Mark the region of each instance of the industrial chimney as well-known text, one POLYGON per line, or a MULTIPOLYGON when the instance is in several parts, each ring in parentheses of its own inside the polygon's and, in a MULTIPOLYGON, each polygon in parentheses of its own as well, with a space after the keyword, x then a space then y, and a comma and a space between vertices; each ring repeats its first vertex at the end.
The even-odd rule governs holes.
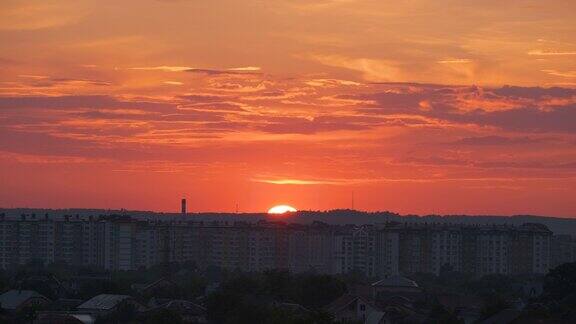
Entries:
POLYGON ((186 215, 187 214, 186 205, 186 199, 183 198, 181 201, 181 211, 182 215, 186 215))

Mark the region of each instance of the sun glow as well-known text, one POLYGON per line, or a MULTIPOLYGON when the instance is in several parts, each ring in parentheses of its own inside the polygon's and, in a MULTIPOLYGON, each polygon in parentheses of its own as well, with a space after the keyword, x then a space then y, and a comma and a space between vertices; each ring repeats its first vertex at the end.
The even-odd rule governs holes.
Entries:
POLYGON ((288 205, 278 205, 273 207, 268 210, 268 214, 283 214, 288 213, 295 212, 298 210, 293 207, 288 205))

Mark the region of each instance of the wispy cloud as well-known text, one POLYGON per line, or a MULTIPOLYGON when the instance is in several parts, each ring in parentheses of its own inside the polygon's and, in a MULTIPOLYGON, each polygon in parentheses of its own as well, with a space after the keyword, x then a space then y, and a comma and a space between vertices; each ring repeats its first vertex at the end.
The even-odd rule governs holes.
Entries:
POLYGON ((541 70, 541 71, 550 75, 563 77, 568 78, 576 78, 576 71, 568 71, 564 72, 550 69, 544 69, 546 70, 541 70))
MULTIPOLYGON (((478 182, 483 183, 506 183, 542 181, 558 180, 558 177, 524 177, 526 176, 512 177, 487 176, 485 177, 433 177, 407 178, 397 177, 399 178, 383 177, 348 179, 321 179, 314 180, 292 179, 267 179, 259 178, 251 179, 251 181, 261 183, 277 185, 333 185, 337 186, 352 185, 395 183, 434 183, 453 182, 474 183, 478 182)), ((576 178, 572 176, 561 177, 569 181, 576 178)))
POLYGON ((260 71, 261 69, 260 67, 252 66, 245 66, 247 67, 242 67, 230 68, 227 70, 232 71, 251 72, 260 71))
POLYGON ((564 51, 544 50, 532 50, 528 52, 528 55, 537 56, 567 56, 576 55, 576 51, 564 51))
POLYGON ((217 69, 195 68, 185 70, 185 72, 201 74, 218 76, 219 75, 243 75, 258 74, 261 68, 255 67, 248 66, 250 67, 243 67, 224 69, 217 69))
POLYGON ((57 1, 47 1, 34 2, 28 1, 7 1, 1 5, 0 16, 0 30, 15 31, 21 30, 30 31, 66 26, 81 21, 89 12, 79 4, 75 2, 67 1, 55 2, 57 1))
POLYGON ((181 66, 166 66, 162 66, 139 67, 132 67, 127 69, 134 70, 154 71, 173 72, 182 72, 191 70, 195 70, 194 69, 193 67, 181 66))
POLYGON ((438 63, 443 64, 456 64, 471 63, 472 61, 471 59, 457 58, 450 58, 452 59, 447 59, 438 61, 438 63))
POLYGON ((352 58, 340 55, 324 55, 315 54, 307 56, 307 58, 328 66, 337 67, 360 72, 365 80, 378 82, 396 80, 394 81, 403 80, 401 70, 395 62, 388 60, 379 60, 368 58, 352 58))
POLYGON ((337 181, 331 180, 313 180, 291 179, 260 179, 252 179, 253 182, 265 183, 269 184, 282 185, 339 185, 343 183, 337 181))
POLYGON ((182 85, 185 83, 178 81, 163 81, 163 84, 170 85, 182 85))

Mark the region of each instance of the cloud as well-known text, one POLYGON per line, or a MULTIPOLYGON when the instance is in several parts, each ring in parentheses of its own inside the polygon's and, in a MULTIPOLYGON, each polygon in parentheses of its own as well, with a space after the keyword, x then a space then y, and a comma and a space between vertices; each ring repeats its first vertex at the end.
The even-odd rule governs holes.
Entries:
MULTIPOLYGON (((198 85, 194 92, 189 94, 175 90, 173 96, 165 95, 155 98, 94 95, 62 96, 20 96, 0 97, 0 125, 3 129, 4 150, 15 150, 19 141, 30 147, 30 154, 37 145, 54 150, 52 155, 83 156, 85 147, 97 149, 98 155, 107 158, 114 155, 104 148, 125 148, 128 156, 154 154, 150 148, 137 145, 152 145, 158 152, 174 147, 194 147, 203 145, 202 141, 217 145, 263 141, 273 146, 281 139, 288 139, 297 145, 317 141, 317 152, 332 152, 343 147, 358 147, 350 163, 358 163, 365 156, 379 156, 400 160, 412 150, 424 150, 420 144, 425 140, 436 149, 471 152, 469 156, 442 154, 433 161, 413 160, 409 163, 475 170, 504 168, 513 169, 551 170, 574 159, 567 153, 562 153, 538 165, 529 158, 516 157, 517 162, 495 157, 505 149, 517 154, 528 154, 522 146, 549 142, 557 152, 570 152, 572 148, 571 136, 576 128, 576 105, 572 88, 508 87, 489 88, 403 83, 384 83, 378 84, 341 82, 330 79, 305 78, 285 80, 274 79, 266 84, 269 89, 255 93, 218 91, 207 82, 198 85), (320 80, 317 86, 307 84, 311 80, 320 80), (487 156, 475 156, 480 150, 487 156), (332 105, 331 99, 338 101, 338 105, 332 105)), ((385 173, 381 181, 415 181, 419 178, 395 178, 385 173)), ((301 179, 297 177, 278 177, 271 180, 301 179)), ((349 159, 336 155, 335 159, 349 159)), ((557 168, 569 172, 571 168, 557 168)), ((301 157, 310 158, 310 152, 301 157)), ((51 153, 37 148, 38 152, 51 153)), ((392 167, 404 168, 401 164, 392 167)))
POLYGON ((200 110, 216 111, 237 112, 245 112, 244 105, 237 103, 233 102, 219 101, 214 102, 202 102, 190 104, 179 105, 178 108, 180 110, 185 110, 189 109, 200 110))
POLYGON ((245 66, 247 67, 243 67, 229 68, 228 71, 232 71, 247 72, 251 72, 260 71, 261 69, 260 67, 252 66, 245 66))
POLYGON ((576 55, 576 51, 563 51, 543 50, 532 50, 528 52, 528 55, 535 56, 569 56, 576 55))
POLYGON ((325 180, 312 180, 290 179, 252 179, 253 182, 265 183, 269 184, 282 185, 338 185, 343 184, 339 181, 325 180))
POLYGON ((470 63, 473 61, 470 59, 465 59, 459 58, 461 59, 455 58, 451 58, 453 59, 448 59, 437 61, 438 63, 443 64, 461 64, 470 63))
MULTIPOLYGON (((497 183, 508 183, 541 181, 554 180, 558 180, 558 178, 552 177, 517 177, 511 176, 507 177, 491 176, 485 177, 433 177, 411 178, 406 178, 400 177, 396 178, 386 177, 362 178, 338 179, 330 179, 310 180, 294 179, 280 178, 276 179, 256 178, 250 180, 256 182, 277 185, 302 185, 306 186, 313 185, 333 185, 337 186, 348 185, 373 184, 396 183, 414 183, 418 184, 429 183, 458 182, 471 183, 488 183, 492 182, 497 183)), ((567 177, 563 179, 574 179, 574 177, 567 177)))
POLYGON ((54 86, 62 84, 73 85, 83 85, 104 86, 111 86, 112 84, 111 82, 100 80, 88 79, 66 78, 49 78, 48 81, 51 82, 50 86, 54 86))
POLYGON ((456 141, 452 142, 452 144, 460 145, 481 146, 501 146, 518 145, 522 145, 538 143, 545 141, 546 140, 541 138, 523 137, 508 137, 492 135, 493 136, 469 137, 463 138, 456 141))
POLYGON ((169 103, 135 100, 133 101, 118 99, 112 96, 102 95, 80 95, 76 96, 31 96, 9 97, 0 97, 0 109, 64 109, 91 108, 95 109, 106 108, 130 108, 154 111, 171 111, 176 109, 176 105, 169 103))
POLYGON ((22 74, 17 76, 18 78, 26 80, 18 84, 22 84, 24 87, 43 88, 50 88, 77 87, 81 86, 85 87, 96 86, 111 86, 114 84, 112 82, 103 80, 82 78, 54 77, 44 75, 22 74))
POLYGON ((497 95, 507 97, 527 98, 532 99, 540 99, 544 97, 567 98, 571 97, 576 96, 576 89, 556 87, 545 88, 541 87, 529 87, 507 86, 502 87, 491 90, 491 92, 497 95))
POLYGON ((474 112, 462 115, 451 114, 451 115, 445 114, 441 116, 452 121, 470 123, 474 123, 480 125, 496 126, 503 129, 523 132, 552 133, 558 132, 563 133, 576 133, 576 105, 561 106, 548 111, 543 111, 537 108, 526 108, 489 112, 474 112))
MULTIPOLYGON (((528 133, 576 133, 576 89, 553 87, 552 88, 507 86, 496 88, 457 87, 439 86, 420 87, 416 85, 402 85, 397 89, 385 84, 385 91, 369 93, 338 95, 338 98, 372 102, 361 105, 357 108, 359 112, 375 115, 403 115, 422 116, 423 120, 445 121, 453 125, 472 125, 497 127, 506 130, 528 133)), ((438 124, 428 124, 437 128, 438 124)))
POLYGON ((153 71, 174 72, 183 72, 195 70, 194 68, 185 66, 166 66, 162 66, 139 67, 135 67, 129 68, 127 69, 134 70, 153 71))
POLYGON ((576 78, 576 71, 570 71, 564 72, 548 69, 543 69, 545 70, 540 70, 550 75, 563 77, 566 78, 576 78))
POLYGON ((402 80, 401 71, 396 62, 388 60, 379 60, 367 58, 353 58, 337 55, 310 55, 309 58, 320 63, 328 66, 337 67, 360 72, 365 80, 378 82, 389 81, 402 80))
POLYGON ((347 80, 331 79, 311 79, 311 80, 304 82, 308 85, 315 87, 331 87, 352 86, 359 86, 363 85, 361 83, 347 80))
POLYGON ((203 94, 202 94, 191 94, 187 95, 182 95, 178 96, 178 98, 183 99, 188 102, 197 103, 206 103, 223 102, 229 99, 233 99, 233 97, 226 95, 203 94))
POLYGON ((75 1, 59 1, 47 0, 35 2, 28 1, 12 2, 3 3, 0 12, 0 30, 11 31, 32 31, 60 27, 80 22, 89 12, 75 1))
POLYGON ((209 75, 213 76, 222 75, 241 75, 258 74, 261 68, 258 67, 241 67, 237 68, 234 68, 221 70, 217 69, 210 69, 192 68, 184 71, 186 72, 191 73, 209 75))
POLYGON ((312 119, 297 117, 278 117, 266 116, 260 117, 252 116, 251 119, 265 121, 265 123, 259 123, 253 126, 254 129, 262 132, 276 134, 313 134, 325 132, 344 131, 356 131, 369 129, 372 126, 364 123, 358 123, 357 120, 349 119, 345 117, 339 118, 324 118, 320 117, 312 119))
POLYGON ((184 84, 183 82, 175 81, 163 81, 163 84, 170 85, 174 85, 179 86, 184 84))

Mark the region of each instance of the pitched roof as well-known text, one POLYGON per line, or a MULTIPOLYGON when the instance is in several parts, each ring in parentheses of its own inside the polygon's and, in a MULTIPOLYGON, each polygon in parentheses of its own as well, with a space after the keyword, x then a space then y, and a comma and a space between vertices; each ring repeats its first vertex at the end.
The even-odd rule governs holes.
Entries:
POLYGON ((505 309, 484 320, 479 323, 484 324, 504 324, 511 323, 516 319, 519 317, 522 312, 523 311, 512 309, 505 309))
POLYGON ((40 294, 35 291, 29 290, 10 290, 0 295, 0 307, 4 309, 12 310, 17 308, 26 301, 31 298, 42 298, 48 300, 47 298, 40 294))
POLYGON ((206 312, 206 308, 192 302, 184 300, 169 299, 161 298, 151 298, 149 304, 150 308, 146 311, 150 312, 154 312, 160 309, 168 309, 182 314, 193 315, 204 315, 206 312))
POLYGON ((156 286, 163 284, 167 284, 172 286, 176 286, 176 284, 172 281, 168 279, 163 277, 153 282, 144 284, 133 284, 131 287, 140 292, 153 288, 156 286))
POLYGON ((354 301, 359 300, 368 305, 369 305, 375 309, 379 309, 378 307, 368 300, 362 296, 354 295, 346 293, 335 300, 326 306, 325 305, 324 310, 330 313, 335 313, 347 306, 354 301))
POLYGON ((100 294, 94 297, 85 302, 77 307, 79 309, 90 309, 105 310, 109 310, 113 308, 123 301, 132 298, 131 296, 125 295, 100 294))
POLYGON ((302 314, 311 313, 309 312, 311 311, 299 304, 293 303, 276 303, 275 306, 286 311, 302 314))
POLYGON ((401 276, 390 276, 390 277, 383 279, 372 284, 373 287, 402 287, 419 288, 418 284, 414 281, 401 276))
POLYGON ((70 314, 71 317, 73 317, 79 321, 84 324, 92 324, 96 322, 96 320, 93 316, 86 314, 70 314))
POLYGON ((188 301, 182 300, 172 300, 162 306, 164 308, 178 311, 183 312, 190 314, 196 314, 201 315, 206 313, 206 309, 203 307, 194 303, 188 301))

